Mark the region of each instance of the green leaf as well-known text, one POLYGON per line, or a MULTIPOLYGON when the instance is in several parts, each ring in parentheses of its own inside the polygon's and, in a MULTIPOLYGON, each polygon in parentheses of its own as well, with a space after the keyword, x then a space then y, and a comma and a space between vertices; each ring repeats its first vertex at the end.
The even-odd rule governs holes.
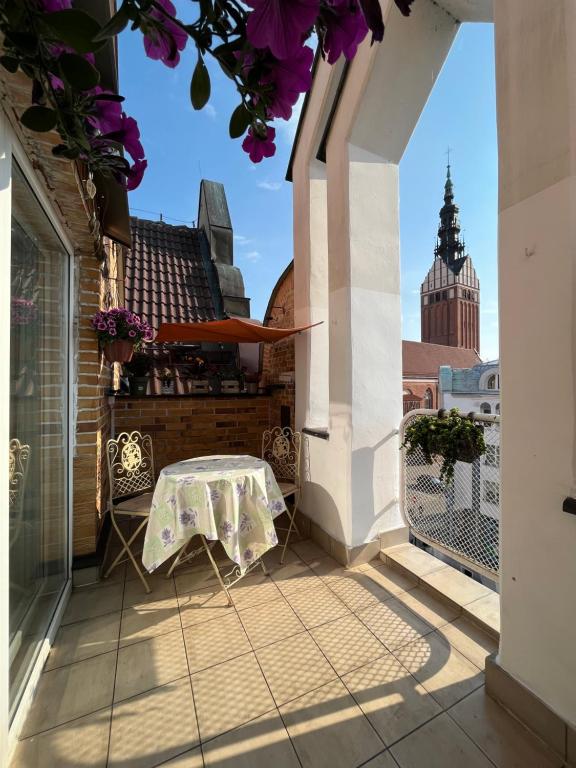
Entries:
POLYGON ((79 157, 80 151, 75 148, 70 148, 66 145, 61 144, 54 147, 53 146, 52 153, 54 156, 63 158, 71 160, 75 160, 79 157))
POLYGON ((57 124, 57 116, 55 111, 46 107, 34 105, 30 107, 21 115, 20 120, 23 125, 31 130, 38 132, 47 132, 52 130, 57 124))
POLYGON ((12 73, 15 73, 18 69, 19 64, 18 59, 6 55, 0 57, 0 64, 7 70, 12 73))
POLYGON ((251 115, 242 102, 232 113, 229 125, 229 133, 231 138, 233 139, 241 137, 245 132, 251 122, 251 115))
POLYGON ((103 45, 102 41, 97 43, 94 39, 99 33, 101 28, 97 21, 90 15, 82 11, 74 9, 68 9, 44 15, 43 20, 45 26, 61 41, 75 49, 79 53, 93 52, 103 45))
POLYGON ((130 16, 127 5, 124 3, 119 9, 104 26, 94 38, 95 42, 105 41, 109 38, 120 34, 130 21, 130 16))
POLYGON ((200 54, 192 77, 190 90, 190 94, 192 105, 195 110, 199 110, 203 108, 210 98, 211 87, 209 73, 200 54))
POLYGON ((67 82, 74 88, 81 91, 86 91, 95 87, 100 82, 100 74, 96 68, 88 61, 80 55, 68 53, 63 53, 59 59, 59 66, 63 79, 67 82))

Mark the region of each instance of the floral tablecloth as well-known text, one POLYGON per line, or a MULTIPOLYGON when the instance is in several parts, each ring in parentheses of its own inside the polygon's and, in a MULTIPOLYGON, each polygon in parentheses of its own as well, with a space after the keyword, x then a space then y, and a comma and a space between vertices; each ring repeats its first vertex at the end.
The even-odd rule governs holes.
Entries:
POLYGON ((272 520, 287 509, 271 468, 264 460, 250 456, 208 456, 184 461, 165 467, 161 472, 154 493, 142 557, 143 566, 151 572, 181 548, 193 536, 200 533, 210 540, 220 539, 227 554, 239 567, 242 573, 268 550, 277 544, 277 537, 272 520))

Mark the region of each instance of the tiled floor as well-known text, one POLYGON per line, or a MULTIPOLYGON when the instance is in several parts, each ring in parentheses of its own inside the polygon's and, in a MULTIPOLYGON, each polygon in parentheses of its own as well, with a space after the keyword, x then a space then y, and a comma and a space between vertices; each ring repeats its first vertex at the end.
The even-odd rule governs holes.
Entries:
POLYGON ((276 551, 265 557, 272 576, 250 575, 232 589, 235 606, 228 607, 205 562, 166 580, 162 575, 151 577, 152 594, 146 595, 132 572, 116 574, 113 583, 78 589, 74 594, 41 680, 11 768, 151 768, 161 765, 171 768, 471 768, 550 768, 563 764, 484 694, 482 669, 486 655, 496 650, 494 641, 406 577, 378 562, 347 572, 309 541, 295 543, 285 565, 280 568, 276 551))

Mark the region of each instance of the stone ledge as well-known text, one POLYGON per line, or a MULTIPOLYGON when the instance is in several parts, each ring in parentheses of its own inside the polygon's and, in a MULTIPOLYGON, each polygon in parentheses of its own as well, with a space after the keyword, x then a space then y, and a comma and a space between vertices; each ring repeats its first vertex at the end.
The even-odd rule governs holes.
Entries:
POLYGON ((418 585, 455 609, 464 617, 470 620, 498 641, 500 634, 500 599, 497 593, 484 586, 425 551, 409 543, 396 545, 380 549, 380 559, 401 572, 417 579, 418 585))

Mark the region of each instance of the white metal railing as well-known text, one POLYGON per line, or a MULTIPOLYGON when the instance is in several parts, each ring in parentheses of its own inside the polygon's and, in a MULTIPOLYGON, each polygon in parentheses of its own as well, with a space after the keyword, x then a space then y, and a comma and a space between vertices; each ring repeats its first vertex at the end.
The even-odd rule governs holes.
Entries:
MULTIPOLYGON (((420 450, 408 457, 404 448, 401 453, 401 508, 412 533, 415 537, 469 568, 493 580, 498 578, 499 568, 500 474, 499 470, 500 448, 500 415, 473 413, 474 420, 483 426, 487 452, 472 464, 457 462, 452 483, 439 480, 441 461, 435 460, 433 464, 427 464, 420 450)), ((438 416, 438 410, 419 409, 411 411, 404 416, 400 428, 400 443, 404 443, 406 426, 422 415, 438 416)))

